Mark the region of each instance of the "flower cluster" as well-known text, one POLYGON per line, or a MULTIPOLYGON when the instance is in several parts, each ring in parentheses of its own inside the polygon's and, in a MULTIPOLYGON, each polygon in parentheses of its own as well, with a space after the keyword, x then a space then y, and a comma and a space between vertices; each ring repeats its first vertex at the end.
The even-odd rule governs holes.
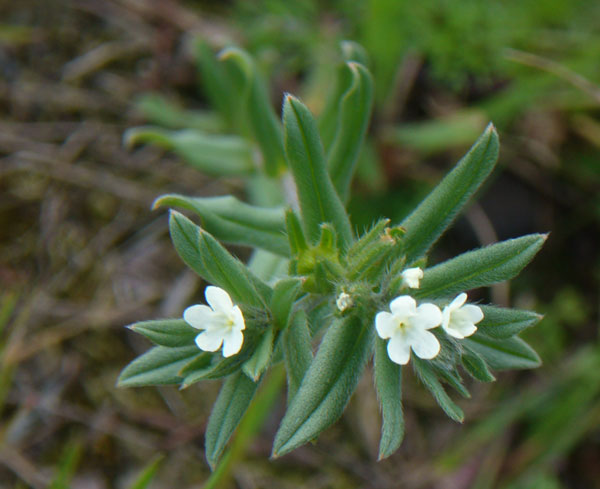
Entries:
MULTIPOLYGON (((441 326, 448 335, 458 339, 462 339, 471 335, 477 330, 476 324, 483 319, 483 312, 477 305, 466 304, 467 294, 461 293, 441 310, 437 305, 430 303, 417 304, 416 300, 408 294, 397 297, 390 302, 390 312, 382 311, 376 314, 375 325, 378 336, 388 341, 387 349, 390 360, 403 366, 409 362, 411 350, 421 359, 433 359, 440 352, 440 344, 437 337, 428 330, 441 326)), ((193 305, 184 310, 184 320, 193 327, 204 331, 197 335, 195 341, 198 347, 204 351, 214 352, 223 347, 222 353, 225 358, 240 352, 243 343, 244 317, 239 307, 233 303, 228 293, 219 287, 210 286, 205 289, 205 297, 210 307, 205 305, 193 305)), ((410 268, 402 272, 402 285, 408 288, 418 289, 424 272, 419 268, 410 268)), ((352 297, 343 291, 335 301, 341 313, 353 305, 352 297)))
MULTIPOLYGON (((440 352, 440 344, 435 335, 428 330, 441 326, 446 333, 455 338, 462 339, 473 334, 478 328, 474 325, 483 319, 483 313, 479 307, 471 304, 465 304, 467 297, 467 293, 461 293, 441 311, 437 305, 429 303, 424 303, 417 306, 415 299, 408 295, 404 295, 397 297, 390 302, 390 311, 380 311, 375 318, 375 325, 378 335, 383 339, 388 340, 387 349, 390 359, 397 364, 404 365, 409 362, 411 349, 420 359, 433 359, 440 352)), ((420 279, 424 275, 420 268, 406 269, 402 274, 403 284, 410 288, 418 288, 420 279)))

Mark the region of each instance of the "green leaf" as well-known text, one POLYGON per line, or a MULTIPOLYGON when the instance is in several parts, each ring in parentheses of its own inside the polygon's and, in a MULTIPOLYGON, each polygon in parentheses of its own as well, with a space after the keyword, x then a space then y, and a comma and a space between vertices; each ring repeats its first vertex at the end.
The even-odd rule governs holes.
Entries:
POLYGON ((341 100, 338 114, 337 131, 327 157, 327 165, 332 182, 342 201, 347 201, 351 181, 366 132, 370 118, 373 99, 373 83, 371 75, 365 67, 355 62, 351 62, 346 65, 351 77, 350 86, 341 100))
POLYGON ((183 380, 179 373, 180 369, 187 363, 194 358, 202 354, 199 350, 196 345, 187 346, 174 348, 161 346, 154 347, 130 363, 120 374, 117 385, 123 387, 175 384, 179 383, 183 380))
POLYGON ((217 135, 203 132, 197 129, 170 130, 148 126, 132 128, 126 131, 123 137, 124 144, 129 147, 142 143, 150 143, 172 151, 178 155, 191 165, 204 173, 213 176, 239 176, 250 175, 255 172, 252 149, 248 143, 238 136, 226 135, 217 135))
POLYGON ((482 357, 473 351, 466 350, 461 353, 461 362, 466 371, 475 379, 484 382, 490 382, 495 381, 495 377, 491 373, 482 357))
POLYGON ((230 243, 262 248, 287 258, 290 254, 289 245, 285 236, 284 208, 265 208, 252 206, 242 202, 232 196, 202 198, 196 197, 190 197, 174 194, 169 194, 160 197, 153 204, 154 209, 165 206, 172 207, 180 207, 194 212, 201 217, 201 226, 218 239, 230 243))
POLYGON ((181 214, 171 210, 169 223, 172 241, 179 255, 188 266, 207 281, 226 290, 236 303, 255 307, 264 308, 270 297, 270 288, 250 272, 244 264, 235 258, 210 235, 181 214))
POLYGON ((318 123, 319 131, 322 137, 324 147, 328 149, 334 139, 337 132, 341 100, 353 81, 347 68, 347 62, 356 62, 368 67, 368 57, 364 48, 359 44, 353 41, 344 40, 340 44, 340 49, 343 61, 337 67, 331 90, 326 97, 325 106, 319 116, 318 123))
POLYGON ((425 270, 423 279, 421 280, 420 289, 414 293, 415 297, 444 297, 478 287, 486 286, 513 278, 530 262, 546 240, 547 235, 533 234, 505 241, 465 253, 443 263, 425 270))
POLYGON ((462 422, 464 419, 464 414, 461 408, 456 405, 450 398, 439 381, 429 361, 419 359, 416 355, 412 355, 411 361, 412 360, 414 369, 418 377, 433 396, 438 404, 450 418, 458 422, 462 422))
POLYGON ((195 129, 211 132, 223 132, 224 126, 222 118, 213 112, 191 111, 183 109, 158 93, 145 93, 136 99, 135 106, 151 123, 164 127, 172 129, 180 129, 184 128, 195 129))
POLYGON ((207 425, 205 437, 205 452, 207 460, 212 470, 214 470, 228 442, 251 402, 257 388, 258 384, 249 379, 243 372, 238 372, 227 379, 224 384, 215 403, 207 425))
POLYGON ((137 333, 141 334, 157 345, 169 347, 177 347, 193 345, 195 338, 200 332, 192 327, 182 319, 161 319, 159 320, 153 320, 138 322, 128 326, 128 328, 137 333))
POLYGON ((216 379, 228 376, 240 370, 246 361, 248 361, 255 351, 258 340, 258 332, 246 329, 244 336, 244 343, 240 352, 230 357, 222 357, 208 354, 210 358, 201 357, 194 359, 182 367, 179 374, 183 379, 181 383, 184 389, 195 383, 202 380, 216 379))
POLYGON ((531 311, 502 308, 491 306, 480 306, 484 314, 484 318, 481 322, 477 324, 479 331, 493 338, 509 338, 538 323, 543 317, 543 316, 531 311))
POLYGON ((248 122, 259 145, 264 159, 264 167, 267 174, 271 176, 277 176, 285 166, 285 160, 281 125, 276 116, 268 96, 267 88, 251 57, 245 52, 238 48, 227 48, 220 55, 220 59, 226 62, 235 63, 244 75, 245 79, 245 94, 248 122))
POLYGON ((439 365, 432 363, 432 370, 437 377, 442 380, 457 391, 459 394, 465 398, 470 398, 471 396, 469 392, 463 384, 462 379, 459 374, 455 371, 449 370, 446 366, 443 367, 439 365))
POLYGON ((498 137, 494 127, 490 124, 474 145, 455 167, 425 199, 400 225, 406 229, 406 233, 404 241, 408 264, 423 256, 449 226, 474 193, 481 185, 489 175, 494 167, 498 157, 499 145, 498 137))
POLYGON ((243 364, 242 369, 246 375, 256 383, 263 373, 269 366, 274 345, 275 337, 275 332, 273 327, 271 325, 263 334, 259 341, 256 349, 250 358, 243 364))
POLYGON ((292 209, 288 209, 285 214, 285 221, 288 240, 293 257, 297 255, 301 252, 307 250, 308 246, 299 220, 295 213, 292 209))
POLYGON ((295 301, 301 292, 302 283, 300 279, 292 277, 282 279, 275 283, 270 307, 273 317, 278 328, 281 329, 285 328, 288 322, 288 316, 295 301))
POLYGON ((198 40, 195 44, 194 52, 198 65, 199 76, 203 90, 211 102, 211 106, 215 107, 219 112, 223 119, 227 121, 230 127, 236 127, 235 115, 239 113, 235 110, 238 94, 230 78, 221 64, 217 60, 212 50, 208 44, 202 40, 198 40))
POLYGON ((341 416, 355 388, 371 350, 372 338, 372 328, 363 324, 362 318, 354 317, 335 320, 324 336, 316 356, 305 375, 298 391, 292 400, 276 434, 273 450, 273 456, 277 457, 289 452, 315 438, 341 416))
POLYGON ((376 338, 374 367, 375 383, 383 418, 381 438, 379 448, 379 460, 389 457, 399 448, 404 436, 404 420, 402 408, 402 390, 401 367, 390 360, 387 353, 386 342, 380 338, 376 338))
POLYGON ((295 395, 300 385, 305 374, 313 360, 310 332, 306 315, 304 311, 299 309, 292 317, 287 328, 283 331, 282 342, 288 386, 287 399, 289 404, 295 395))
POLYGON ((251 273, 243 263, 233 256, 208 233, 201 230, 199 238, 200 251, 205 260, 205 264, 215 279, 215 283, 228 291, 233 292, 232 296, 238 297, 240 303, 265 309, 269 302, 272 292, 270 287, 251 273))
POLYGON ((502 339, 497 339, 488 337, 478 332, 474 335, 463 340, 463 346, 480 355, 485 361, 489 367, 496 370, 517 369, 529 369, 541 366, 541 360, 537 353, 525 342, 517 337, 502 339))
POLYGON ((309 239, 313 244, 318 241, 320 233, 320 225, 327 222, 331 223, 337 231, 341 247, 344 248, 352 242, 352 230, 348 216, 327 172, 324 155, 315 120, 310 112, 299 100, 288 94, 285 98, 283 113, 286 155, 296 183, 304 228, 309 239))

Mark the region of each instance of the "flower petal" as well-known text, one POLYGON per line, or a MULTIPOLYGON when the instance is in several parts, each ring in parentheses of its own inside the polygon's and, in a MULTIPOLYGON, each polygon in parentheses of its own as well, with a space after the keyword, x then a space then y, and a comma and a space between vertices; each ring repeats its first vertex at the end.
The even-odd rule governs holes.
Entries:
POLYGON ((221 331, 205 331, 196 336, 195 341, 197 345, 201 350, 206 351, 213 352, 218 350, 221 346, 223 342, 223 336, 221 331))
POLYGON ((432 359, 440 352, 440 344, 435 335, 428 331, 422 330, 421 331, 415 332, 412 337, 413 341, 411 345, 412 349, 417 356, 423 359, 432 359))
POLYGON ((205 296, 206 300, 213 310, 218 312, 229 313, 233 307, 232 301, 228 293, 223 289, 219 287, 213 286, 208 286, 205 290, 205 296))
POLYGON ((450 322, 447 326, 442 326, 444 330, 448 335, 458 339, 464 339, 465 335, 461 332, 461 327, 457 326, 456 322, 450 322))
POLYGON ((229 357, 239 352, 242 346, 243 342, 243 333, 238 330, 233 330, 223 337, 223 357, 229 357))
POLYGON ((463 293, 460 294, 447 306, 451 312, 459 308, 466 302, 467 298, 467 294, 463 292, 463 293))
POLYGON ((391 301, 390 305, 390 309, 395 316, 398 316, 402 319, 414 315, 416 312, 416 301, 412 297, 408 295, 403 295, 405 296, 400 296, 391 301))
POLYGON ((442 323, 442 313, 437 305, 429 303, 425 303, 420 305, 417 309, 417 315, 412 321, 413 324, 421 329, 430 329, 434 328, 438 326, 442 323))
POLYGON ((406 365, 410 358, 410 344, 406 340, 405 336, 396 334, 392 337, 388 343, 387 348, 388 355, 391 360, 395 363, 402 365, 406 365))
POLYGON ((453 313, 452 314, 451 319, 448 325, 445 329, 451 336, 461 339, 471 335, 478 329, 470 319, 468 312, 465 311, 465 307, 463 307, 453 313))
POLYGON ((194 305, 185 309, 183 316, 184 320, 191 326, 197 329, 207 329, 207 325, 211 324, 214 320, 214 311, 209 307, 205 305, 194 305))
POLYGON ((397 330, 398 324, 398 319, 395 318, 393 314, 383 311, 377 314, 375 318, 375 322, 376 330, 380 338, 385 339, 391 338, 397 330))
POLYGON ((472 304, 467 304, 461 308, 461 311, 464 311, 466 315, 471 322, 475 324, 481 321, 484 317, 483 312, 480 307, 472 304))
POLYGON ((231 327, 235 330, 240 331, 245 329, 245 321, 241 310, 238 306, 234 306, 232 309, 232 318, 235 324, 231 327))

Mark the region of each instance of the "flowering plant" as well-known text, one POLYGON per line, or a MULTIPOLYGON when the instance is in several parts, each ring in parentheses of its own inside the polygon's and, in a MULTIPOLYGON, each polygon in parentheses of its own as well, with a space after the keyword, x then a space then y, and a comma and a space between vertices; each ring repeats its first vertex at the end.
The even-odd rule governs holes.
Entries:
POLYGON ((124 369, 118 382, 122 386, 177 384, 186 387, 205 379, 226 379, 207 426, 206 456, 213 469, 270 368, 283 363, 287 376, 287 409, 275 437, 272 456, 280 456, 312 440, 341 416, 367 363, 373 358, 375 383, 383 418, 379 458, 386 458, 400 446, 404 431, 400 377, 408 363, 448 416, 462 422, 464 414, 444 390, 443 382, 467 397, 460 370, 485 383, 494 380, 491 370, 536 367, 540 358, 517 334, 541 319, 534 312, 467 303, 466 291, 513 278, 534 257, 546 238, 535 233, 468 252, 432 267, 425 264, 428 252, 493 170, 498 154, 498 136, 491 124, 459 163, 403 221, 395 225, 383 218, 361 235, 353 227, 345 207, 355 166, 367 129, 372 103, 372 80, 367 68, 353 58, 341 64, 331 101, 319 120, 295 97, 286 94, 280 123, 269 105, 265 87, 251 58, 239 49, 227 49, 217 62, 203 50, 200 62, 209 90, 227 125, 247 137, 209 135, 200 130, 170 131, 145 128, 133 129, 126 138, 131 141, 147 140, 162 144, 187 157, 209 174, 248 176, 249 186, 269 196, 271 207, 245 204, 232 196, 209 198, 168 195, 158 198, 154 207, 180 207, 197 215, 200 225, 172 209, 169 224, 172 241, 182 260, 208 283, 205 305, 190 305, 179 319, 145 321, 130 326, 156 345, 124 369), (230 253, 220 242, 251 246, 255 251, 248 266, 230 253))

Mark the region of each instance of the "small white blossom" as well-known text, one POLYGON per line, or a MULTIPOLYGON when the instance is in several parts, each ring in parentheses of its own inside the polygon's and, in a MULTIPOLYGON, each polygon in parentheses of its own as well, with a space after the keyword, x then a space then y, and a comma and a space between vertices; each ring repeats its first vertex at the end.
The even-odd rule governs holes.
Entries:
POLYGON ((427 331, 440 325, 442 321, 442 313, 436 305, 429 303, 422 304, 417 307, 416 301, 409 295, 396 297, 390 304, 391 313, 386 311, 379 312, 375 318, 376 331, 382 339, 389 339, 387 350, 390 359, 397 364, 404 365, 409 362, 411 348, 418 357, 424 359, 432 359, 439 353, 440 349, 439 341, 431 332, 427 331))
POLYGON ((444 308, 442 314, 443 318, 442 323, 442 327, 448 335, 460 339, 470 336, 478 329, 475 325, 483 319, 484 315, 480 307, 470 304, 464 305, 467 299, 467 293, 461 293, 448 305, 444 308))
POLYGON ((336 300, 336 304, 339 311, 342 312, 353 306, 354 303, 351 296, 347 293, 345 292, 341 292, 343 293, 340 293, 336 300))
POLYGON ((418 267, 406 269, 401 273, 402 279, 402 286, 405 286, 409 288, 418 289, 420 286, 420 281, 423 277, 423 270, 418 267))
POLYGON ((200 350, 212 352, 219 350, 223 346, 223 357, 229 357, 239 352, 243 343, 243 331, 245 327, 245 322, 240 308, 233 304, 229 294, 221 288, 213 286, 207 286, 205 292, 205 297, 210 307, 203 305, 194 305, 187 308, 183 315, 185 321, 193 327, 204 331, 196 336, 195 341, 200 350))

